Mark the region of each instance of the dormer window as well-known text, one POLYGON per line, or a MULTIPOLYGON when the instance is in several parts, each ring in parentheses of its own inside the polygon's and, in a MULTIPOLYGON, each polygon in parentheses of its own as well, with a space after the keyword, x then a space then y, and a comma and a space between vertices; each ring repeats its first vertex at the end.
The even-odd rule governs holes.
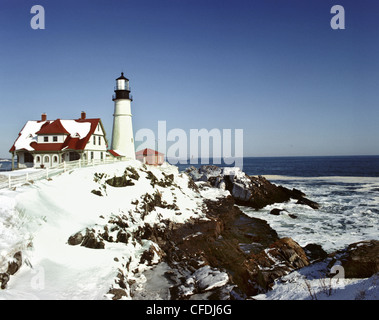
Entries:
POLYGON ((44 142, 48 142, 48 136, 44 136, 44 142))

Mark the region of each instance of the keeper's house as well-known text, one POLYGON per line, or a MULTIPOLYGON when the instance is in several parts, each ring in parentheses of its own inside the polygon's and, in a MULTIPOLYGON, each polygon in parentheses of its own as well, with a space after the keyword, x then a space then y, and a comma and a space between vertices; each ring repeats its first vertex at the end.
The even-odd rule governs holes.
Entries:
POLYGON ((56 166, 66 161, 73 161, 81 159, 82 161, 103 160, 107 157, 107 148, 108 144, 101 119, 86 119, 86 112, 82 112, 80 118, 75 120, 47 120, 46 114, 42 114, 41 120, 37 121, 28 121, 19 133, 18 137, 10 150, 12 157, 12 164, 14 164, 14 159, 17 155, 17 168, 23 168, 31 167, 40 168, 48 168, 56 166))

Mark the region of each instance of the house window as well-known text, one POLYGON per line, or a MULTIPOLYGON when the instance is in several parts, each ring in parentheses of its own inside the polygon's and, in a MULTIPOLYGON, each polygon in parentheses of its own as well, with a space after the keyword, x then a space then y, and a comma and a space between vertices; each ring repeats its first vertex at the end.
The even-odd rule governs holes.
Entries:
POLYGON ((101 137, 99 137, 98 142, 99 145, 101 145, 101 137))
POLYGON ((101 152, 101 160, 103 160, 103 152, 101 152))
POLYGON ((39 163, 41 160, 40 156, 37 156, 36 159, 36 163, 39 163))
POLYGON ((53 162, 56 163, 58 162, 58 157, 56 156, 53 157, 53 162))
POLYGON ((45 136, 44 138, 44 142, 48 142, 48 136, 45 136))
POLYGON ((91 160, 95 159, 94 158, 94 152, 91 152, 91 160))
POLYGON ((96 145, 96 138, 97 137, 93 136, 93 144, 96 145))
POLYGON ((57 142, 58 141, 58 137, 57 136, 53 136, 53 142, 57 142))
POLYGON ((49 163, 49 156, 45 156, 44 159, 44 163, 49 163))

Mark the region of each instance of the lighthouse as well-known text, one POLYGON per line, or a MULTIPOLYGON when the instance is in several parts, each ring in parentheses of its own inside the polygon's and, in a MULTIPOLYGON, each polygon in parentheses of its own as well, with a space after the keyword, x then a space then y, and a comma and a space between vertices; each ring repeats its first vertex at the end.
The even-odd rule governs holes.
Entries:
POLYGON ((119 154, 124 159, 135 159, 135 155, 134 138, 132 125, 131 102, 133 100, 130 92, 129 79, 125 78, 123 71, 120 77, 116 79, 116 85, 113 97, 114 105, 112 141, 112 150, 119 154))

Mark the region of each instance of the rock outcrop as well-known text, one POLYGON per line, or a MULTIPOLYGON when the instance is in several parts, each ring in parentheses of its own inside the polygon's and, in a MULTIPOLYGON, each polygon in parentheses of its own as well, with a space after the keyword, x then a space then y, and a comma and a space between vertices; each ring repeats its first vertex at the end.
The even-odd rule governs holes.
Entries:
POLYGON ((194 181, 200 181, 208 183, 210 186, 224 189, 229 191, 238 205, 245 205, 256 209, 260 209, 270 204, 286 202, 292 199, 296 199, 298 204, 302 204, 307 205, 314 209, 318 209, 320 205, 315 202, 306 198, 304 193, 294 188, 291 190, 282 186, 277 186, 261 176, 249 176, 240 170, 240 168, 230 167, 221 168, 213 165, 204 165, 199 168, 191 167, 186 170, 186 173, 191 176, 194 181))
POLYGON ((264 292, 270 289, 274 283, 274 280, 285 275, 294 270, 301 268, 310 264, 310 263, 302 247, 290 238, 282 238, 272 244, 266 249, 257 254, 252 254, 245 263, 249 274, 250 281, 256 283, 261 291, 264 292))
POLYGON ((336 265, 342 266, 344 271, 344 277, 349 278, 368 278, 375 274, 379 272, 379 240, 369 240, 367 241, 363 241, 351 244, 345 249, 337 251, 329 255, 331 262, 329 263, 329 267, 336 265))
MULTIPOLYGON (((136 238, 152 240, 159 246, 164 253, 161 258, 173 269, 178 270, 178 274, 188 276, 171 278, 175 284, 171 289, 171 296, 176 299, 186 299, 191 294, 197 293, 204 285, 199 284, 195 291, 193 282, 188 279, 196 279, 196 275, 204 265, 224 271, 228 275, 230 280, 228 284, 232 286, 228 298, 244 298, 268 290, 275 279, 301 267, 308 265, 309 261, 303 249, 294 241, 288 238, 280 239, 275 231, 263 220, 248 217, 236 206, 233 198, 229 196, 218 201, 207 201, 207 216, 210 220, 194 220, 183 225, 169 224, 164 232, 159 228, 146 228, 140 231, 136 238)), ((219 278, 225 280, 225 275, 218 274, 219 278)), ((221 298, 217 294, 214 298, 221 298)))
POLYGON ((20 250, 13 255, 13 259, 12 260, 8 262, 8 267, 6 272, 4 273, 0 273, 0 287, 1 289, 5 289, 9 280, 11 275, 13 275, 19 270, 22 265, 23 260, 22 259, 22 254, 20 250))

